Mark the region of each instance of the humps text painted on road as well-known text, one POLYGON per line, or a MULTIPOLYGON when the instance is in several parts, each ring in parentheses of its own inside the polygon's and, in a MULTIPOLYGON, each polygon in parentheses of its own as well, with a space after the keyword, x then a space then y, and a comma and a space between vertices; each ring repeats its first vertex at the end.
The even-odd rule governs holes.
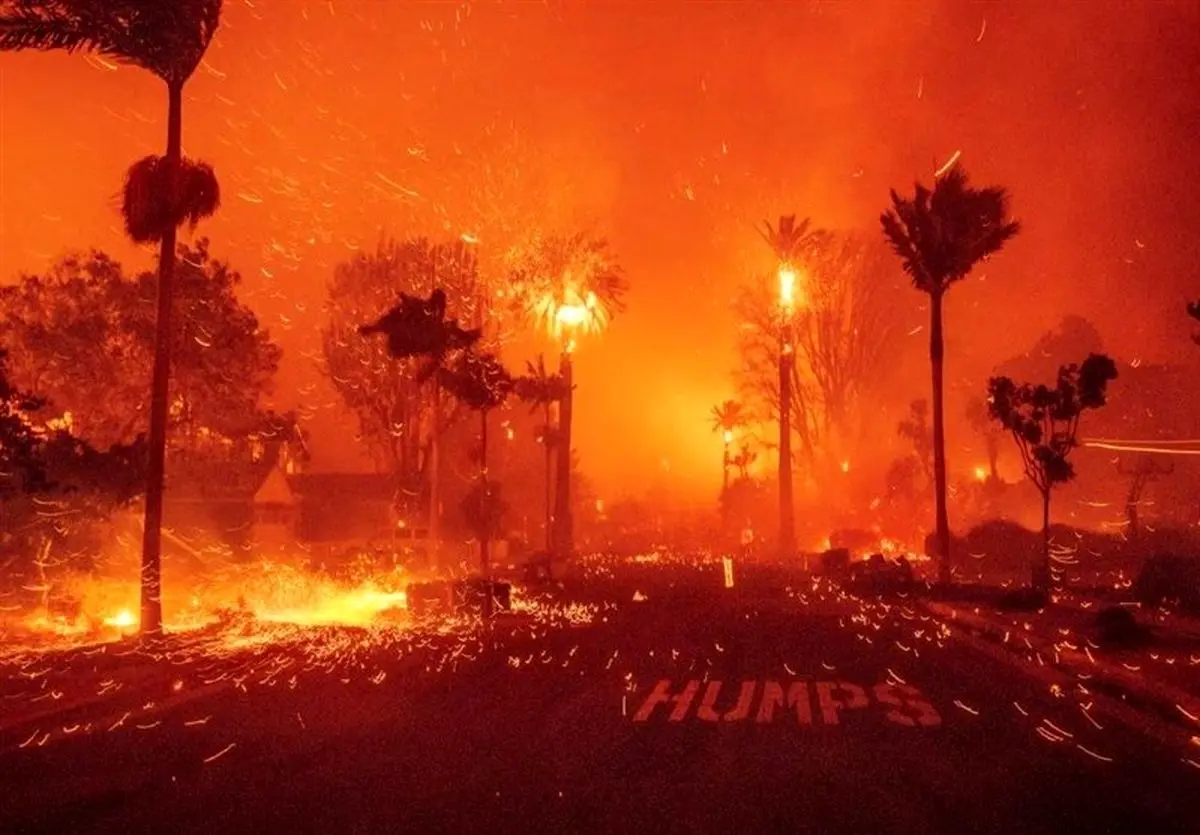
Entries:
POLYGON ((744 681, 738 686, 724 687, 721 681, 688 680, 679 688, 673 688, 671 680, 659 680, 633 718, 633 722, 647 722, 657 713, 671 722, 684 721, 695 704, 694 718, 706 722, 752 721, 758 723, 772 723, 778 715, 793 715, 800 725, 839 725, 841 713, 878 707, 889 722, 908 727, 936 727, 942 722, 939 714, 917 688, 906 684, 882 683, 869 688, 843 681, 744 681))

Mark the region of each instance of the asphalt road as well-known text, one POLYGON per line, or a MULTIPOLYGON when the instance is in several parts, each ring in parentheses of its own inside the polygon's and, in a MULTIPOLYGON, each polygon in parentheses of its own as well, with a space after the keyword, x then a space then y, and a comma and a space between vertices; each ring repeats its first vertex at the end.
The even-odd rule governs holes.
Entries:
POLYGON ((1169 746, 1109 717, 1077 696, 962 642, 908 604, 865 605, 827 591, 784 592, 787 577, 751 575, 735 590, 722 589, 719 570, 616 566, 617 579, 593 580, 577 593, 603 603, 589 625, 548 625, 546 618, 510 618, 484 643, 446 634, 408 642, 320 633, 321 650, 256 646, 214 662, 198 651, 151 668, 102 655, 90 668, 101 682, 124 681, 120 692, 60 715, 20 717, 31 705, 10 693, 0 724, 0 832, 189 832, 840 833, 1163 833, 1200 831, 1200 768, 1187 764, 1188 744, 1169 746))

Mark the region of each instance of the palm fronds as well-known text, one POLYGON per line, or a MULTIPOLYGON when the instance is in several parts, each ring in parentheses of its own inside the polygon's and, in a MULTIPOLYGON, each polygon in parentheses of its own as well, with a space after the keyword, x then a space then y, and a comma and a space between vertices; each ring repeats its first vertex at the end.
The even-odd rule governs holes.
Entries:
POLYGON ((932 190, 918 183, 911 198, 902 197, 894 189, 891 193, 892 207, 880 217, 884 235, 917 288, 928 293, 944 293, 950 284, 965 277, 977 262, 1000 250, 1020 229, 1019 223, 1008 217, 1009 196, 1001 187, 972 188, 964 170, 956 164, 936 181, 932 190))
POLYGON ((168 83, 181 85, 195 72, 219 25, 223 0, 10 0, 0 10, 0 51, 39 50, 92 51, 115 60, 144 68, 168 83))
POLYGON ((214 214, 220 204, 220 188, 212 167, 206 163, 184 159, 174 171, 165 157, 150 155, 136 162, 128 171, 122 197, 122 213, 127 233, 136 243, 159 242, 169 229, 176 228, 186 222, 194 229, 199 221, 214 214))

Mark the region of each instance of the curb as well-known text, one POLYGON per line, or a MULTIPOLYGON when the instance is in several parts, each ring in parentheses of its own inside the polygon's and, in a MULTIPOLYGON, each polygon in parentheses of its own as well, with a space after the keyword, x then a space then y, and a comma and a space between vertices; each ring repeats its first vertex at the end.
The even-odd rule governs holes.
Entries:
POLYGON ((1193 735, 1200 734, 1200 699, 1176 687, 1138 675, 1123 668, 1078 651, 1055 647, 1052 641, 1035 636, 976 613, 935 601, 920 601, 920 605, 930 613, 951 625, 982 635, 1014 656, 1021 656, 1027 650, 1037 653, 1047 664, 1067 673, 1084 675, 1089 686, 1119 700, 1153 712, 1156 718, 1165 720, 1193 735), (1024 640, 1020 643, 1010 643, 1012 635, 1020 635, 1024 640))

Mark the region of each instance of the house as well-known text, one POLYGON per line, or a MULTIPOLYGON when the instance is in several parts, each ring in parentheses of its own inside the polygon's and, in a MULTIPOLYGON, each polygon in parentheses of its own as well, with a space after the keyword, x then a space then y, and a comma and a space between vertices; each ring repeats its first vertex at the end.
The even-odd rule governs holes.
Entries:
POLYGON ((400 521, 394 510, 394 490, 389 475, 369 473, 286 473, 281 465, 270 471, 253 497, 253 539, 257 547, 277 547, 288 543, 325 544, 369 541, 392 537, 400 521))

